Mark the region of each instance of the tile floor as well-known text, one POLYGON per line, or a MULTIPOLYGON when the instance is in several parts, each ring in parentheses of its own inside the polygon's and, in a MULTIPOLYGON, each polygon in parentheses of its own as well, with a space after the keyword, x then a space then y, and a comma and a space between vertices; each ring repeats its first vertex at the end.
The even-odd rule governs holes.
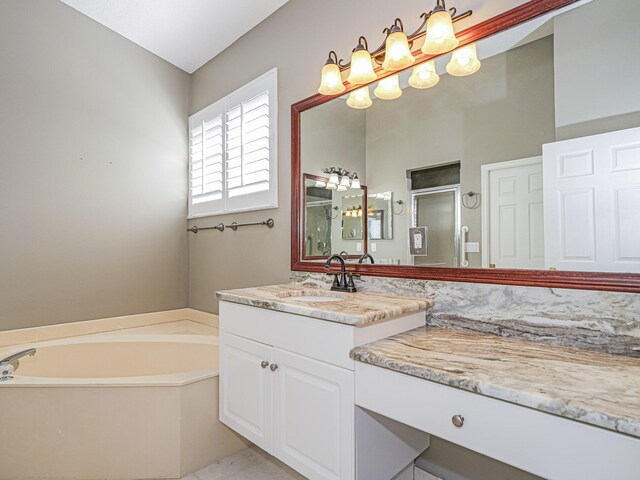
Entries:
POLYGON ((305 478, 275 458, 270 456, 256 447, 251 447, 219 461, 193 474, 186 476, 181 480, 303 480, 305 478))

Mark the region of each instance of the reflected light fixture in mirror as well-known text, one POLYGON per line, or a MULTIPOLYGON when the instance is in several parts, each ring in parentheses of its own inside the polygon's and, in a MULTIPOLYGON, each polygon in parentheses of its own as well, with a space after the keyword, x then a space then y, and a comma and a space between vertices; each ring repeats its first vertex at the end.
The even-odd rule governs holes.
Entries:
POLYGON ((454 76, 467 76, 475 73, 482 67, 477 55, 476 43, 473 43, 460 48, 454 51, 451 59, 446 68, 448 73, 454 76))
POLYGON ((397 71, 409 67, 415 62, 415 58, 411 53, 407 37, 403 30, 403 25, 401 19, 397 18, 392 26, 388 31, 388 35, 386 41, 386 49, 385 58, 381 67, 388 71, 397 71))
POLYGON ((342 81, 341 72, 338 63, 337 55, 335 51, 331 51, 325 65, 322 69, 321 80, 321 84, 318 90, 319 93, 323 95, 332 95, 344 92, 346 89, 342 81))
POLYGON ((422 52, 431 55, 436 55, 448 52, 456 48, 460 44, 455 35, 453 28, 453 23, 451 14, 446 9, 444 0, 438 0, 436 6, 429 17, 427 23, 427 27, 425 41, 422 47, 422 52))
POLYGON ((359 89, 352 91, 349 96, 346 103, 349 107, 357 109, 365 109, 371 106, 373 102, 372 102, 369 91, 369 87, 366 86, 359 89))
POLYGON ((434 60, 430 60, 415 67, 411 76, 408 81, 410 86, 419 89, 425 89, 430 88, 438 84, 440 80, 440 78, 436 71, 435 62, 434 60))
POLYGON ((361 36, 358 44, 354 50, 351 59, 350 73, 347 80, 350 84, 357 85, 367 84, 375 80, 377 76, 374 71, 371 56, 368 50, 368 45, 365 37, 361 36))
POLYGON ((377 86, 374 91, 377 98, 384 100, 391 100, 399 98, 402 94, 399 84, 399 77, 397 74, 385 78, 379 81, 377 86))

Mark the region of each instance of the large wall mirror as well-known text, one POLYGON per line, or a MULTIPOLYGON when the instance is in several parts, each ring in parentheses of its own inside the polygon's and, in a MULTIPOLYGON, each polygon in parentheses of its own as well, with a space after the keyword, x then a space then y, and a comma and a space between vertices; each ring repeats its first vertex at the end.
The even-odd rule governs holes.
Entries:
POLYGON ((313 96, 293 106, 293 225, 292 264, 293 270, 320 271, 328 255, 344 253, 356 272, 415 278, 640 291, 640 57, 636 51, 640 9, 634 0, 583 0, 530 2, 460 34, 461 41, 475 45, 481 68, 469 76, 448 74, 451 53, 427 60, 432 87, 413 88, 413 67, 399 73, 395 100, 383 100, 374 93, 376 82, 368 87, 372 102, 368 108, 351 108, 347 103, 352 89, 337 97, 313 96))

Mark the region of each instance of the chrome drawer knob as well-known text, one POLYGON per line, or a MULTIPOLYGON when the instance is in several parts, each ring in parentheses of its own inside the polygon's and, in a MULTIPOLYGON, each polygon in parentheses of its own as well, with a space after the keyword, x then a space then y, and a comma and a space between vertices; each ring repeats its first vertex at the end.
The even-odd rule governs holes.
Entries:
POLYGON ((455 427, 460 428, 463 426, 464 422, 464 417, 461 415, 454 415, 452 418, 452 422, 455 427))
POLYGON ((261 367, 264 369, 268 367, 269 366, 269 362, 267 361, 262 361, 261 363, 261 367))
POLYGON ((271 371, 274 372, 278 369, 278 365, 276 364, 271 364, 270 367, 271 371))

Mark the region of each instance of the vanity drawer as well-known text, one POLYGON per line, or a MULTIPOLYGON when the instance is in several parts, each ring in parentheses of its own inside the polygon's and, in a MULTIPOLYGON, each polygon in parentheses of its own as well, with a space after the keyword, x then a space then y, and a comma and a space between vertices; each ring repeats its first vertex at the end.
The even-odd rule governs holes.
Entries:
POLYGON ((593 480, 606 479, 626 480, 637 479, 640 471, 640 440, 636 438, 466 391, 377 367, 355 362, 356 405, 540 476, 547 478, 573 480, 581 478, 593 480), (465 419, 460 427, 455 427, 453 419, 457 414, 465 419))

